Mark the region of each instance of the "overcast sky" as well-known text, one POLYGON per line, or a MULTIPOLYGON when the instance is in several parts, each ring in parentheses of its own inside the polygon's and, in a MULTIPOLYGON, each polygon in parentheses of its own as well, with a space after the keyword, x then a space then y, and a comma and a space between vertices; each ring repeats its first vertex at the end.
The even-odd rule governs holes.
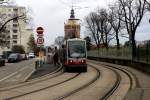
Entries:
MULTIPOLYGON (((45 30, 44 35, 45 39, 45 43, 46 45, 50 45, 54 43, 55 38, 58 36, 63 36, 64 34, 64 23, 70 16, 70 12, 71 8, 70 7, 72 3, 71 0, 16 0, 17 4, 20 6, 24 6, 28 8, 32 9, 32 15, 34 20, 34 24, 36 28, 38 26, 43 26, 45 30)), ((81 19, 81 23, 83 23, 84 19, 84 18, 90 11, 94 11, 98 6, 103 7, 107 7, 105 6, 114 0, 72 0, 74 5, 81 7, 83 9, 75 9, 75 17, 81 19)), ((150 18, 150 17, 145 17, 140 26, 141 26, 138 30, 136 36, 136 40, 141 41, 150 39, 150 25, 147 20, 150 18)), ((82 30, 81 35, 83 38, 85 34, 86 34, 83 28, 84 26, 84 24, 82 24, 82 30)))

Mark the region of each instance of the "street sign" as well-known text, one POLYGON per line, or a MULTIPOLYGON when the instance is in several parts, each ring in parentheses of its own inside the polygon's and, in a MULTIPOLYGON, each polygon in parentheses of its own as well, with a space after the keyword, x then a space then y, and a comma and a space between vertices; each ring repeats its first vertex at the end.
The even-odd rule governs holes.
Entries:
POLYGON ((36 31, 38 34, 39 35, 43 35, 44 30, 43 27, 37 27, 36 31))
POLYGON ((37 44, 43 44, 44 42, 44 38, 42 37, 38 37, 37 40, 37 44))

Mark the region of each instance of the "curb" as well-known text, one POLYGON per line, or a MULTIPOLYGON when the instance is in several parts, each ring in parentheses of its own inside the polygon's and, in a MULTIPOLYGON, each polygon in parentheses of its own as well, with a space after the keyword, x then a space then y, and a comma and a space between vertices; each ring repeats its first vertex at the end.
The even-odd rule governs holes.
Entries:
MULTIPOLYGON (((32 75, 34 73, 30 73, 30 76, 28 74, 29 77, 26 77, 26 81, 24 78, 25 81, 21 83, 14 85, 2 88, 0 88, 0 93, 2 91, 6 91, 10 89, 19 87, 28 85, 29 84, 30 84, 40 81, 49 77, 53 77, 51 76, 53 75, 57 74, 55 75, 59 74, 60 71, 61 73, 62 66, 60 67, 56 70, 50 73, 45 75, 38 78, 32 79, 28 81, 27 79, 32 75)), ((34 69, 32 72, 35 71, 34 69)))

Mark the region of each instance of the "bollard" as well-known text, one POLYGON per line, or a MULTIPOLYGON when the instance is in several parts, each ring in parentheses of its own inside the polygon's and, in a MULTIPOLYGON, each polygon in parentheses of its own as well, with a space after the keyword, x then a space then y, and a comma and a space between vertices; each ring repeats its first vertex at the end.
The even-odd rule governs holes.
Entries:
POLYGON ((37 60, 36 62, 35 60, 35 68, 36 70, 41 67, 43 67, 41 66, 45 63, 41 60, 37 60))

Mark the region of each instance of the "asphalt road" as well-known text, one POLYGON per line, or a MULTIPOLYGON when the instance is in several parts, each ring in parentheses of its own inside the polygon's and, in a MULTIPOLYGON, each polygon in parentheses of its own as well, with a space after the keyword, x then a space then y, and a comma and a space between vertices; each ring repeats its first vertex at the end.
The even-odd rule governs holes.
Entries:
POLYGON ((0 88, 2 88, 6 86, 18 83, 23 82, 33 73, 35 69, 35 65, 34 62, 35 64, 35 59, 29 59, 31 60, 27 60, 15 63, 6 63, 6 66, 0 67, 0 88))

